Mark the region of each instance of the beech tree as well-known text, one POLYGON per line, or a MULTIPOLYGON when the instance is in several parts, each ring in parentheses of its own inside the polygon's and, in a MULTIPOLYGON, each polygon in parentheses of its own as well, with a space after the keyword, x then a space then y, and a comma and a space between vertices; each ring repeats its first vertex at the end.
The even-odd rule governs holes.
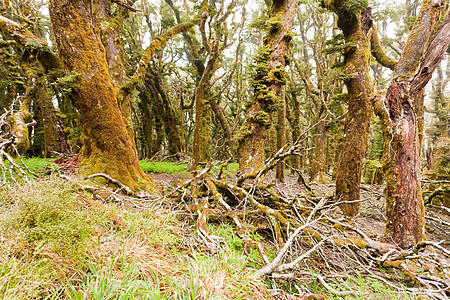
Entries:
POLYGON ((24 154, 29 150, 31 143, 31 126, 35 126, 34 134, 35 144, 39 143, 42 149, 36 154, 49 157, 57 153, 68 152, 67 138, 55 113, 50 90, 48 84, 55 81, 57 77, 62 75, 62 66, 57 55, 51 50, 43 36, 43 31, 39 29, 38 8, 33 6, 24 6, 13 3, 4 7, 0 6, 2 14, 0 18, 0 36, 3 41, 0 48, 6 51, 1 51, 6 57, 4 66, 9 70, 4 78, 12 77, 5 82, 10 84, 5 90, 13 91, 16 95, 6 93, 7 102, 1 105, 5 108, 10 105, 12 99, 23 93, 19 111, 14 114, 11 120, 12 131, 16 138, 15 144, 20 153, 24 154), (12 79, 14 76, 23 76, 24 81, 12 79), (15 64, 8 63, 8 57, 15 59, 15 64), (15 82, 14 86, 25 91, 15 90, 11 82, 15 82), (42 131, 41 135, 36 134, 37 127, 42 131), (20 74, 15 74, 18 70, 20 74))
MULTIPOLYGON (((145 50, 134 75, 122 85, 121 73, 113 70, 120 70, 123 58, 120 41, 116 38, 115 34, 104 35, 103 26, 115 26, 122 23, 108 17, 102 18, 102 12, 109 13, 114 2, 123 6, 119 10, 133 10, 131 6, 121 1, 112 1, 66 0, 62 1, 49 1, 49 9, 54 33, 61 59, 67 71, 76 77, 74 91, 72 95, 74 104, 80 113, 83 136, 83 147, 81 153, 83 169, 85 173, 106 173, 134 190, 143 189, 156 192, 154 183, 139 167, 137 154, 132 137, 127 127, 127 117, 123 118, 121 108, 129 92, 135 88, 144 78, 148 64, 156 50, 164 46, 168 39, 192 27, 200 20, 200 16, 196 16, 193 21, 175 26, 153 40, 149 47, 145 50)), ((121 15, 120 11, 117 16, 121 15)))
POLYGON ((255 74, 253 77, 254 95, 245 119, 237 135, 238 147, 238 156, 241 172, 255 172, 264 165, 265 157, 264 148, 266 140, 268 136, 268 130, 272 124, 272 115, 284 101, 286 80, 285 69, 289 46, 293 36, 291 30, 296 13, 297 3, 293 0, 283 0, 281 1, 273 1, 270 10, 269 18, 266 25, 267 29, 262 46, 258 51, 256 59, 255 74))
POLYGON ((422 5, 414 26, 411 32, 394 73, 387 92, 384 106, 377 109, 382 119, 383 133, 383 156, 382 163, 386 181, 386 212, 387 222, 384 234, 384 239, 394 243, 405 249, 415 246, 419 242, 425 239, 425 211, 421 189, 421 178, 419 138, 419 127, 417 119, 417 109, 424 109, 414 105, 414 96, 419 93, 431 78, 433 72, 442 59, 450 43, 450 17, 448 13, 437 31, 433 33, 434 29, 447 5, 448 1, 425 0, 422 5))
POLYGON ((373 95, 373 84, 369 72, 369 66, 372 54, 381 65, 392 68, 398 63, 386 56, 380 44, 377 32, 371 14, 371 9, 367 6, 367 2, 357 2, 349 0, 339 0, 335 1, 323 0, 323 5, 337 14, 338 18, 337 25, 342 30, 344 43, 338 47, 345 57, 341 71, 341 76, 347 88, 348 114, 345 121, 344 139, 336 171, 336 200, 341 202, 340 207, 344 214, 349 217, 355 217, 359 213, 361 204, 360 199, 360 187, 363 162, 368 142, 372 110, 371 99, 373 95))

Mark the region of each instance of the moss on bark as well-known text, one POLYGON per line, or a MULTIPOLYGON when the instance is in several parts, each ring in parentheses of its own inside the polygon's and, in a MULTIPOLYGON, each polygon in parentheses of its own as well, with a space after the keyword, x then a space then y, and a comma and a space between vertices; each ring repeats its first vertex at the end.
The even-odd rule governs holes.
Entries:
POLYGON ((290 34, 297 6, 296 1, 288 0, 274 2, 271 9, 268 29, 264 38, 264 44, 259 50, 256 58, 255 73, 253 79, 253 83, 255 92, 249 109, 243 124, 240 129, 236 137, 238 144, 238 153, 241 173, 252 173, 263 166, 265 161, 264 146, 267 138, 268 130, 272 123, 271 114, 278 109, 277 104, 282 101, 280 100, 284 95, 283 89, 286 81, 284 69, 286 65, 286 57, 289 46, 290 39, 285 36, 290 34))
POLYGON ((332 9, 338 16, 338 25, 343 32, 346 44, 351 44, 356 46, 345 52, 345 63, 341 73, 347 87, 348 95, 348 114, 345 121, 344 138, 336 172, 336 200, 342 202, 340 208, 347 217, 355 217, 360 211, 360 185, 363 161, 369 137, 371 110, 370 98, 373 92, 372 82, 369 74, 370 54, 370 11, 361 8, 349 10, 348 6, 351 1, 335 1, 330 4, 332 9))
POLYGON ((56 40, 62 61, 68 72, 77 71, 80 75, 73 93, 74 104, 79 110, 83 134, 82 163, 82 171, 87 174, 102 172, 107 174, 136 191, 142 189, 156 193, 155 186, 152 180, 139 167, 137 155, 133 149, 133 144, 129 135, 118 104, 119 90, 110 75, 104 46, 98 33, 100 24, 93 22, 90 9, 92 2, 79 0, 77 1, 49 1, 50 15, 56 40))

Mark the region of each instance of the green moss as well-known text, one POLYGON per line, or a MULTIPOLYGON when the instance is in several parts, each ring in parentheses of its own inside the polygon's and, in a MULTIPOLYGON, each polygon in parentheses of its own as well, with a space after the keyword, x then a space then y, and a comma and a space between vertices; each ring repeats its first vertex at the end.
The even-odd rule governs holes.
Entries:
POLYGON ((267 112, 261 111, 260 111, 256 114, 255 119, 255 121, 263 125, 268 126, 271 124, 271 120, 270 116, 267 112))
POLYGON ((267 22, 268 30, 269 34, 276 34, 283 26, 281 15, 282 14, 278 14, 270 18, 269 19, 267 22))
POLYGON ((352 0, 350 1, 345 1, 343 5, 343 9, 350 12, 357 12, 367 8, 368 6, 368 0, 352 0))
POLYGON ((58 78, 56 82, 59 89, 60 90, 65 93, 70 94, 74 88, 76 88, 78 80, 80 79, 81 74, 80 74, 74 70, 72 70, 70 74, 63 77, 58 78))
POLYGON ((58 180, 52 179, 36 181, 22 188, 17 188, 14 194, 6 197, 14 205, 12 214, 8 211, 8 219, 2 214, 1 226, 5 232, 10 232, 17 235, 17 242, 12 251, 22 251, 28 249, 30 255, 36 255, 40 252, 53 253, 62 259, 67 266, 76 266, 83 262, 85 254, 91 246, 91 236, 94 231, 94 226, 103 222, 106 218, 100 211, 88 212, 78 205, 76 199, 77 195, 74 183, 66 183, 62 185, 58 180))

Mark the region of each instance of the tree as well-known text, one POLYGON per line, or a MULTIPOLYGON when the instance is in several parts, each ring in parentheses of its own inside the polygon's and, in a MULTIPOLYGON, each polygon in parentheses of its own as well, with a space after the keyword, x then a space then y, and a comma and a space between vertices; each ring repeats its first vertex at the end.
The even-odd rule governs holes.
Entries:
POLYGON ((421 181, 419 142, 419 131, 414 100, 414 96, 423 89, 448 48, 450 41, 450 17, 449 12, 430 42, 433 30, 448 2, 449 1, 424 1, 396 68, 385 99, 384 108, 377 109, 382 119, 383 133, 383 156, 382 163, 386 181, 386 210, 387 222, 384 234, 384 239, 394 243, 405 249, 415 246, 419 242, 425 239, 425 212, 421 190, 421 181))
POLYGON ((360 205, 360 184, 363 160, 365 153, 369 136, 371 109, 370 99, 373 88, 369 73, 370 55, 370 37, 372 21, 370 17, 370 10, 365 2, 356 2, 348 0, 340 0, 336 1, 323 1, 325 7, 336 13, 338 17, 337 23, 343 34, 344 44, 340 46, 344 56, 344 64, 341 71, 347 90, 348 113, 345 124, 344 140, 336 172, 336 199, 341 203, 340 207, 346 216, 353 217, 359 213, 360 205))
POLYGON ((295 0, 284 0, 280 1, 273 1, 270 10, 269 18, 266 25, 267 29, 263 42, 263 45, 258 51, 256 59, 255 74, 253 78, 254 95, 245 119, 237 135, 239 163, 241 172, 254 172, 263 166, 265 158, 264 147, 267 137, 267 132, 272 123, 272 115, 277 109, 280 104, 284 102, 286 77, 285 73, 286 59, 288 54, 289 44, 292 38, 292 34, 291 30, 296 12, 297 4, 295 0))
MULTIPOLYGON (((51 50, 39 29, 37 8, 29 6, 14 7, 15 13, 10 13, 6 10, 5 16, 0 16, 0 34, 4 42, 1 48, 5 49, 4 54, 14 56, 18 63, 16 73, 20 66, 20 73, 26 78, 26 82, 21 83, 25 89, 19 112, 15 113, 11 119, 12 131, 16 137, 15 144, 19 151, 23 154, 30 148, 30 132, 28 124, 33 124, 31 114, 33 106, 37 112, 34 117, 42 131, 41 140, 35 139, 35 143, 42 143, 42 154, 47 158, 58 152, 69 152, 64 132, 58 129, 59 122, 56 117, 49 88, 49 82, 53 82, 57 77, 62 75, 62 66, 57 56, 51 50), (31 20, 24 16, 34 16, 31 20), (32 26, 24 25, 32 23, 32 26), (11 19, 19 20, 17 22, 11 19)), ((16 75, 11 65, 6 78, 16 75)), ((15 97, 6 93, 9 102, 15 97)), ((11 81, 7 80, 10 86, 8 90, 12 89, 11 81)), ((19 80, 11 80, 17 84, 19 80)), ((34 137, 39 136, 34 133, 34 137)))

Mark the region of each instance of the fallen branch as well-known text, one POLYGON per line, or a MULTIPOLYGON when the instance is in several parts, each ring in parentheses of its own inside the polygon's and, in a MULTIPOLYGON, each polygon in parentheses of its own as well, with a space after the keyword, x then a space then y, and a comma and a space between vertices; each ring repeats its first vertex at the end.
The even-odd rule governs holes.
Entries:
MULTIPOLYGON (((285 270, 290 267, 286 264, 281 268, 280 264, 284 256, 296 237, 306 228, 312 225, 316 220, 311 221, 312 218, 319 209, 323 206, 325 202, 325 197, 319 203, 313 210, 308 217, 304 225, 298 227, 285 243, 283 247, 279 252, 275 259, 270 263, 256 272, 253 277, 255 279, 260 279, 264 275, 270 274, 275 271, 281 271, 285 270)), ((310 250, 314 249, 314 252, 324 240, 320 242, 310 250)), ((299 261, 295 260, 294 267, 302 258, 299 261)), ((303 255, 309 255, 309 251, 303 255)))

